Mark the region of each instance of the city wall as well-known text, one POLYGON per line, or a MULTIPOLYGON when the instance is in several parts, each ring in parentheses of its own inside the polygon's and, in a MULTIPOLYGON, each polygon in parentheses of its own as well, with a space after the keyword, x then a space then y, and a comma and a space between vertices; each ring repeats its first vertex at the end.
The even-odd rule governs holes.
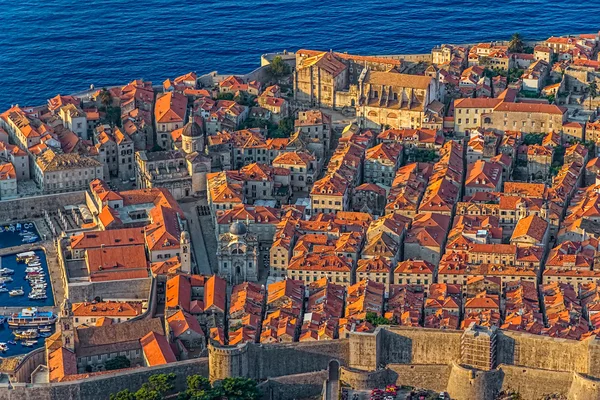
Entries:
POLYGON ((323 388, 323 382, 328 378, 328 371, 321 371, 271 378, 258 385, 259 390, 264 400, 292 400, 311 397, 312 398, 321 395, 323 388))
POLYGON ((49 385, 16 385, 13 390, 0 386, 0 400, 49 399, 104 399, 100 387, 110 387, 117 391, 127 388, 136 389, 152 374, 162 372, 174 372, 181 376, 198 373, 208 376, 213 381, 229 377, 246 377, 261 380, 261 392, 268 398, 285 400, 300 397, 301 393, 319 395, 326 377, 330 360, 337 360, 341 363, 340 375, 342 381, 358 388, 370 388, 393 383, 449 392, 453 399, 492 399, 501 390, 516 390, 527 400, 539 399, 542 395, 554 393, 566 396, 571 400, 588 399, 600 399, 600 382, 596 379, 600 357, 597 340, 578 341, 554 339, 520 333, 498 331, 497 345, 498 368, 491 371, 479 371, 460 365, 460 344, 462 332, 413 328, 395 327, 375 330, 372 334, 354 333, 347 339, 314 342, 270 344, 266 345, 249 343, 233 347, 209 347, 209 359, 184 361, 159 368, 142 368, 126 373, 105 375, 76 382, 68 382, 49 385))
POLYGON ((43 217, 43 210, 53 211, 68 205, 85 204, 85 191, 72 192, 22 198, 0 201, 0 222, 7 222, 15 220, 20 221, 30 219, 43 217))
POLYGON ((151 278, 136 279, 120 281, 78 282, 73 282, 68 284, 66 295, 72 303, 78 302, 91 301, 98 297, 105 299, 112 299, 145 300, 149 298, 152 282, 151 278))
POLYGON ((75 381, 49 384, 36 384, 12 383, 10 388, 5 384, 0 384, 0 400, 107 400, 111 393, 115 393, 125 389, 136 392, 151 375, 175 372, 178 376, 174 382, 176 391, 185 390, 187 376, 196 374, 208 376, 208 362, 206 358, 199 359, 189 360, 163 366, 139 368, 126 373, 122 371, 75 381))
POLYGON ((346 364, 349 357, 349 340, 343 340, 265 345, 249 343, 234 347, 221 347, 217 348, 209 346, 210 379, 214 381, 228 377, 247 377, 259 380, 270 378, 304 373, 325 370, 332 359, 339 360, 342 365, 346 364))

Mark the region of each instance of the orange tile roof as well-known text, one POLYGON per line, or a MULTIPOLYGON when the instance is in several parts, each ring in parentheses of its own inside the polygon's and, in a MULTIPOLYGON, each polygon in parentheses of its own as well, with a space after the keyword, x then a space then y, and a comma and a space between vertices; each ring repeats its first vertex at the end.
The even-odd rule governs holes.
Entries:
POLYGON ((523 103, 502 102, 494 108, 494 111, 499 112, 512 112, 533 113, 556 114, 561 115, 566 114, 567 108, 555 105, 547 104, 523 103))
POLYGON ((146 253, 143 245, 132 245, 109 248, 94 248, 86 250, 86 262, 90 276, 90 280, 95 281, 124 279, 147 278, 148 274, 146 253))
POLYGON ((101 316, 108 317, 134 317, 140 315, 142 312, 142 304, 135 302, 103 301, 101 302, 94 302, 72 303, 72 312, 74 316, 79 317, 95 316, 97 317, 101 316))
POLYGON ((206 282, 204 286, 204 308, 208 311, 216 311, 224 313, 226 310, 227 283, 223 278, 213 275, 206 282))
POLYGON ((6 180, 15 179, 16 181, 16 172, 14 167, 12 163, 3 163, 1 164, 0 165, 0 180, 6 180))
POLYGON ((157 98, 155 106, 155 118, 157 123, 183 123, 185 117, 187 105, 187 98, 185 95, 175 92, 169 92, 157 98))
POLYGON ((105 247, 114 247, 136 245, 140 245, 144 244, 144 232, 143 228, 126 228, 122 229, 115 229, 103 231, 84 232, 76 235, 70 236, 70 245, 72 249, 83 249, 105 247))
POLYGON ((527 217, 519 219, 516 225, 510 240, 512 241, 524 236, 528 236, 533 238, 539 243, 541 243, 548 228, 548 222, 540 217, 533 214, 527 217))
POLYGON ((433 274, 435 270, 435 266, 428 261, 420 260, 411 260, 400 261, 395 268, 394 271, 395 274, 433 274))
POLYGON ((178 361, 177 360, 174 353, 165 336, 158 334, 154 332, 150 332, 139 340, 148 366, 164 365, 165 364, 178 361))
POLYGON ((182 310, 180 310, 165 319, 175 339, 179 337, 189 330, 190 331, 203 335, 205 335, 197 319, 191 315, 182 310))
POLYGON ((49 382, 60 382, 67 376, 77 374, 77 357, 73 352, 63 347, 62 346, 48 355, 49 382))

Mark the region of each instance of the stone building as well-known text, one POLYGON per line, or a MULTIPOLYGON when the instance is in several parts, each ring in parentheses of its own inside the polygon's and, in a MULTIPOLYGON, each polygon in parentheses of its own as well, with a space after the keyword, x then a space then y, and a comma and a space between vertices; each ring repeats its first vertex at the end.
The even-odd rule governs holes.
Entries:
POLYGON ((259 277, 258 260, 258 252, 259 254, 258 241, 256 235, 249 233, 245 224, 239 221, 231 224, 229 232, 220 235, 217 252, 218 266, 219 276, 223 277, 231 284, 238 284, 246 281, 257 282, 259 277))
POLYGON ((397 143, 382 143, 367 150, 364 163, 364 181, 369 183, 380 184, 389 187, 394 179, 397 170, 402 163, 403 157, 403 146, 397 143))
POLYGON ((386 126, 393 128, 420 128, 429 106, 438 99, 438 82, 433 77, 402 74, 394 71, 387 72, 369 71, 360 82, 360 102, 357 107, 357 112, 362 127, 379 129, 386 126))
POLYGON ((136 153, 137 182, 139 188, 166 187, 178 200, 207 189, 207 174, 211 169, 211 160, 204 155, 204 145, 205 137, 202 129, 197 122, 190 117, 190 121, 181 129, 181 144, 182 150, 172 150, 152 152, 140 151, 136 153))
POLYGON ((17 196, 17 176, 13 164, 9 163, 0 163, 0 199, 4 199, 13 197, 17 196))
POLYGON ((65 106, 60 108, 59 114, 65 126, 70 130, 75 133, 81 138, 87 140, 88 138, 88 131, 86 115, 83 111, 73 104, 68 104, 65 106))
POLYGON ((187 106, 187 96, 176 92, 168 92, 157 98, 155 104, 154 114, 156 138, 156 144, 162 148, 167 149, 171 148, 171 132, 184 126, 187 106))
POLYGON ((295 100, 313 106, 320 107, 335 108, 339 106, 336 102, 336 92, 344 89, 348 84, 348 68, 332 51, 303 59, 297 66, 294 75, 294 90, 295 100))
POLYGON ((103 169, 101 163, 92 158, 73 153, 69 154, 60 154, 48 148, 42 155, 38 157, 34 165, 34 179, 40 188, 46 193, 57 193, 80 190, 86 190, 90 182, 95 179, 104 179, 103 169))
POLYGON ((502 132, 509 130, 518 130, 524 133, 555 132, 561 131, 567 118, 567 108, 550 104, 520 103, 502 102, 495 107, 491 113, 487 113, 481 116, 482 127, 502 132))

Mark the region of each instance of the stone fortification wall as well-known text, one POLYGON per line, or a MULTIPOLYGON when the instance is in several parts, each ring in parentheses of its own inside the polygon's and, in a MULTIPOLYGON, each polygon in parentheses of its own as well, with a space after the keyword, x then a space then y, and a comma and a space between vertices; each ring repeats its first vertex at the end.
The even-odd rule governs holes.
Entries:
POLYGON ((187 376, 197 374, 208 376, 208 360, 203 358, 155 367, 138 368, 126 373, 122 371, 76 381, 50 384, 12 384, 12 389, 6 384, 0 384, 0 400, 107 400, 111 394, 126 389, 136 391, 151 375, 163 373, 176 373, 177 377, 174 383, 176 390, 185 390, 187 376))
POLYGON ((269 378, 318 371, 327 369, 329 362, 333 359, 339 360, 342 365, 346 365, 349 355, 349 349, 348 340, 333 340, 329 341, 266 345, 247 343, 238 347, 209 347, 210 379, 214 381, 230 376, 235 377, 247 377, 260 380, 269 378))
POLYGON ((322 371, 271 378, 258 385, 263 400, 292 400, 304 398, 315 398, 322 393, 324 382, 327 379, 328 371, 322 371))
POLYGON ((497 364, 519 365, 534 368, 560 371, 590 373, 589 348, 594 340, 579 341, 563 339, 557 339, 543 336, 507 331, 501 331, 498 336, 497 351, 497 364))
POLYGON ((119 281, 81 282, 69 283, 67 290, 67 295, 71 302, 78 302, 91 301, 98 297, 105 299, 111 299, 148 300, 152 284, 151 278, 145 279, 135 279, 119 281))
POLYGON ((460 344, 462 331, 451 331, 417 328, 390 327, 382 331, 381 362, 387 364, 393 363, 404 364, 447 364, 460 359, 460 344))
POLYGON ((15 381, 20 382, 30 382, 32 373, 38 366, 46 363, 45 358, 45 350, 43 347, 32 351, 25 356, 18 365, 13 372, 12 377, 15 381))
POLYGON ((340 380, 344 383, 350 385, 353 389, 367 390, 378 387, 380 388, 396 382, 396 374, 388 368, 381 369, 373 371, 369 371, 359 370, 347 367, 340 367, 340 380))
POLYGON ((72 205, 85 204, 85 191, 73 192, 58 194, 38 196, 0 201, 0 222, 6 222, 16 220, 20 221, 29 219, 43 217, 43 210, 54 211, 66 205, 72 205))
POLYGON ((426 388, 437 391, 445 391, 446 389, 451 367, 450 365, 422 365, 414 364, 410 365, 406 364, 390 364, 387 368, 391 371, 390 375, 394 378, 397 385, 404 385, 421 388, 426 388))
POLYGON ((600 381, 586 377, 576 373, 573 373, 571 384, 569 391, 567 396, 568 400, 600 400, 600 381))
POLYGON ((501 371, 497 370, 491 371, 476 371, 461 366, 454 362, 450 368, 450 373, 446 390, 452 399, 461 400, 469 400, 474 399, 487 400, 491 400, 495 399, 496 395, 500 390, 501 382, 501 371))

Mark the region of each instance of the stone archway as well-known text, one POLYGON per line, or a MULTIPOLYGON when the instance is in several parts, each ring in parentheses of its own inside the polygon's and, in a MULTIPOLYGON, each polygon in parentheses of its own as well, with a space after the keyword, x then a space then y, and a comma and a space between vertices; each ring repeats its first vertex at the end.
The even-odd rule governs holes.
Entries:
POLYGON ((334 381, 338 381, 340 378, 340 365, 339 361, 334 359, 329 362, 328 367, 328 379, 330 382, 334 381))

